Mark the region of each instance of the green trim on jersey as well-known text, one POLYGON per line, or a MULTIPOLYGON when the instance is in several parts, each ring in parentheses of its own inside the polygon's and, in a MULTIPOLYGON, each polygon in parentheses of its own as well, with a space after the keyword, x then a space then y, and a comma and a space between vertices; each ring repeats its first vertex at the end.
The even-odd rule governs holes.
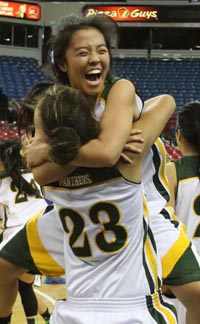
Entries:
MULTIPOLYGON (((148 280, 149 287, 152 294, 155 290, 155 283, 153 279, 152 274, 150 271, 148 263, 146 259, 146 256, 145 249, 143 249, 143 265, 147 280, 148 280)), ((147 239, 148 233, 148 226, 144 220, 143 222, 144 230, 143 243, 145 247, 145 243, 147 239)))
POLYGON ((103 98, 105 101, 107 98, 108 94, 110 91, 110 90, 115 83, 116 82, 122 78, 117 77, 113 75, 111 75, 106 78, 103 90, 99 97, 99 98, 103 98))
POLYGON ((189 178, 195 177, 199 177, 199 175, 198 171, 200 164, 199 157, 197 156, 186 156, 174 161, 173 161, 175 165, 176 168, 177 178, 178 181, 183 180, 189 178))
POLYGON ((71 190, 72 189, 83 188, 95 185, 98 183, 112 181, 112 180, 117 178, 122 177, 120 173, 115 167, 109 168, 87 168, 82 167, 78 168, 70 174, 62 179, 56 182, 43 186, 43 188, 54 187, 67 188, 71 190))
MULTIPOLYGON (((112 87, 117 81, 122 80, 122 78, 112 75, 110 75, 106 78, 104 86, 102 91, 98 97, 97 101, 103 99, 105 101, 106 101, 109 93, 112 87)), ((130 80, 130 82, 132 82, 135 88, 135 92, 137 96, 141 99, 142 105, 142 107, 138 119, 137 117, 137 121, 140 117, 143 110, 144 105, 144 101, 140 94, 138 92, 134 82, 130 80)))
MULTIPOLYGON (((151 267, 149 263, 148 255, 156 255, 157 253, 154 239, 152 235, 152 233, 149 226, 146 222, 147 221, 143 220, 143 226, 144 230, 143 241, 144 246, 143 253, 143 265, 147 280, 148 280, 149 288, 152 294, 161 286, 161 282, 159 276, 155 273, 153 272, 151 267), (148 246, 146 245, 148 240, 149 242, 151 247, 151 251, 150 251, 148 246)), ((156 262, 156 260, 153 261, 153 258, 151 256, 151 263, 156 262)))
POLYGON ((180 224, 178 219, 176 220, 177 219, 172 219, 172 216, 170 212, 167 208, 163 208, 160 213, 160 215, 164 217, 166 219, 170 220, 171 224, 173 224, 175 228, 178 228, 179 224, 180 224))
POLYGON ((188 283, 196 281, 200 281, 200 277, 199 264, 197 258, 195 257, 195 253, 192 249, 192 247, 191 242, 190 244, 176 264, 169 276, 167 278, 163 279, 163 283, 168 286, 177 286, 188 283), (184 269, 184 271, 181 270, 184 269))
POLYGON ((147 296, 146 297, 146 301, 148 310, 155 322, 159 324, 168 324, 177 323, 177 313, 175 307, 171 304, 170 304, 163 300, 163 299, 159 290, 158 294, 159 298, 156 298, 155 295, 147 296))
POLYGON ((29 273, 36 274, 41 274, 41 273, 37 268, 34 263, 33 259, 31 255, 27 238, 26 227, 24 227, 5 245, 5 249, 4 246, 0 252, 0 257, 18 266, 20 266, 30 271, 29 272, 29 273), (13 254, 13 252, 14 251, 17 253, 13 254))
POLYGON ((153 176, 153 181, 155 186, 157 190, 166 201, 169 201, 169 194, 165 187, 164 186, 160 178, 159 179, 161 164, 162 164, 161 161, 160 155, 159 155, 156 143, 154 143, 151 148, 153 152, 153 161, 155 168, 156 172, 155 173, 153 176), (159 169, 159 173, 158 171, 159 169))

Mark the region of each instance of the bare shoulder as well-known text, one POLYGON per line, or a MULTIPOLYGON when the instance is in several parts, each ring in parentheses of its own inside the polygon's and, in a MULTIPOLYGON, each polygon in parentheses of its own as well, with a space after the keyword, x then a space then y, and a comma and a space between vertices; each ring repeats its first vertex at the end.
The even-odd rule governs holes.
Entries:
POLYGON ((133 93, 134 95, 135 91, 135 87, 134 85, 130 80, 126 79, 120 79, 116 81, 113 85, 109 93, 109 95, 113 93, 120 95, 121 93, 123 96, 124 92, 129 92, 130 94, 133 93))
POLYGON ((130 80, 126 79, 120 79, 113 85, 113 89, 114 88, 122 87, 123 89, 125 88, 129 89, 133 91, 134 90, 135 92, 135 87, 134 85, 130 80))
POLYGON ((124 101, 124 103, 132 104, 135 100, 135 93, 136 93, 134 84, 130 81, 126 79, 121 79, 116 82, 115 82, 110 91, 107 100, 108 103, 110 99, 111 100, 114 100, 121 104, 121 101, 124 101))

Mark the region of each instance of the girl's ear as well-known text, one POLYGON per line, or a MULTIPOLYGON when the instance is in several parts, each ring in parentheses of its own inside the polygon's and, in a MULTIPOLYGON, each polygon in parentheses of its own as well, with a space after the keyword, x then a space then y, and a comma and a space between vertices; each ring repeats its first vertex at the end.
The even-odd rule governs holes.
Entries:
POLYGON ((176 133, 176 138, 177 142, 181 142, 182 140, 182 134, 179 128, 176 133))
POLYGON ((61 71, 63 72, 67 72, 67 64, 65 63, 61 64, 58 65, 61 71))

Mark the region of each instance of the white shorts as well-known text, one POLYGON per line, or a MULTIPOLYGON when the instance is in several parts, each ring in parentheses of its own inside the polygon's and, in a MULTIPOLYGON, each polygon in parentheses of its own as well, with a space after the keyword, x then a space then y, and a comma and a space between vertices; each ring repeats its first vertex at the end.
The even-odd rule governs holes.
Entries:
POLYGON ((110 300, 106 299, 101 300, 81 299, 69 299, 66 301, 62 300, 58 300, 53 311, 50 321, 50 324, 173 324, 177 323, 175 309, 171 304, 163 302, 158 293, 150 296, 117 300, 115 299, 110 300))
POLYGON ((160 214, 151 215, 151 221, 150 225, 154 236, 158 252, 161 258, 162 264, 162 276, 164 285, 175 286, 184 284, 200 280, 200 262, 199 256, 195 252, 193 247, 185 231, 185 227, 182 223, 178 221, 173 209, 173 208, 168 206, 163 209, 160 214))

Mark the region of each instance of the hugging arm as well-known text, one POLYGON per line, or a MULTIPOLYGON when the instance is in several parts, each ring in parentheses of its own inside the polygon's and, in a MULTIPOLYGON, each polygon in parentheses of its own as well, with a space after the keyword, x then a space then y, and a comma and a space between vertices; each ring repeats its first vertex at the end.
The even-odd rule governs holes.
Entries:
POLYGON ((164 94, 150 99, 145 102, 145 109, 142 115, 133 125, 133 129, 136 128, 141 130, 144 141, 143 149, 142 151, 142 155, 145 155, 147 150, 151 147, 157 138, 162 132, 167 122, 173 113, 175 109, 176 105, 174 98, 170 95, 164 94))
POLYGON ((32 163, 31 159, 33 155, 31 150, 34 144, 34 140, 27 149, 28 154, 25 156, 30 167, 32 168, 35 179, 42 185, 60 179, 71 172, 72 169, 80 166, 87 167, 109 167, 115 164, 118 160, 132 128, 132 121, 137 111, 137 107, 135 97, 135 89, 132 83, 126 80, 120 80, 113 86, 108 96, 106 104, 106 108, 100 123, 100 132, 98 138, 90 141, 81 147, 78 154, 72 162, 66 165, 59 170, 53 171, 54 164, 51 165, 51 174, 47 166, 47 162, 51 163, 48 154, 49 147, 47 143, 43 143, 43 147, 46 151, 46 161, 42 161, 42 163, 32 163), (47 167, 41 165, 45 163, 47 167))

